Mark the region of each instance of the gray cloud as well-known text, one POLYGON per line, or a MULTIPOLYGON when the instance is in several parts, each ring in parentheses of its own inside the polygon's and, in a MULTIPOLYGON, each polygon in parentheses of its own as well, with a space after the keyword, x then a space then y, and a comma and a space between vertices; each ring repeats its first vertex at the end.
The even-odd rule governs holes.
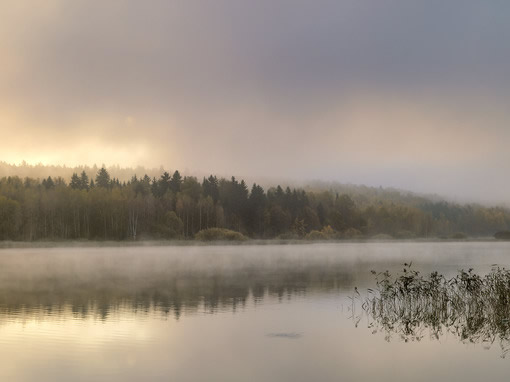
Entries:
POLYGON ((507 171, 510 158, 506 145, 510 140, 508 104, 510 89, 509 3, 502 1, 348 1, 267 0, 253 1, 216 0, 134 1, 50 1, 39 3, 12 0, 0 4, 0 54, 5 62, 0 70, 0 148, 6 161, 84 162, 157 165, 243 175, 325 179, 402 187, 479 199, 510 200, 502 190, 510 185, 498 175, 507 171), (481 187, 493 180, 498 187, 481 187))

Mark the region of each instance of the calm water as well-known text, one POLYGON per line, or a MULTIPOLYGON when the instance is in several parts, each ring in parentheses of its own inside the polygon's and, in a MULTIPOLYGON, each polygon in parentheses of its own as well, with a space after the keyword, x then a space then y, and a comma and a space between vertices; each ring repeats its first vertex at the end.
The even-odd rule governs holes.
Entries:
POLYGON ((420 341, 404 341, 398 334, 376 331, 359 306, 351 304, 355 286, 362 293, 375 284, 371 269, 398 271, 404 262, 413 261, 413 268, 425 272, 436 270, 448 275, 470 267, 481 273, 487 272, 493 264, 510 267, 510 243, 392 243, 242 246, 37 249, 0 249, 0 381, 7 381, 380 381, 479 380, 506 381, 510 372, 510 357, 502 358, 502 349, 497 339, 492 344, 471 342, 446 331, 437 338, 425 335, 420 341))

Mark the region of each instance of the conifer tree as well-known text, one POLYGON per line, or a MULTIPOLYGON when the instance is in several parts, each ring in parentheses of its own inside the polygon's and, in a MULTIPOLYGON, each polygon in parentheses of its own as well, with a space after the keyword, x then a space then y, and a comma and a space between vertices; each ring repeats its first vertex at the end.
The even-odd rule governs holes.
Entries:
POLYGON ((82 185, 81 180, 78 176, 77 173, 73 173, 70 184, 70 187, 75 190, 82 189, 82 185))
POLYGON ((96 185, 99 187, 105 188, 109 188, 110 186, 110 176, 107 170, 103 167, 98 171, 98 172, 96 176, 96 185))
POLYGON ((89 188, 89 180, 88 176, 85 171, 82 171, 81 176, 80 174, 80 178, 81 188, 80 189, 84 190, 88 190, 89 188))

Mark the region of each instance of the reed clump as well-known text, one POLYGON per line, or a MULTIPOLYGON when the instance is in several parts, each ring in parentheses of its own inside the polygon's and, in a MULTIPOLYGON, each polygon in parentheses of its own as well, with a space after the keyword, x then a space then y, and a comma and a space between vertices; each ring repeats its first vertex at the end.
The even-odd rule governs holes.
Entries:
POLYGON ((369 318, 369 327, 373 327, 374 331, 384 331, 388 341, 394 333, 405 341, 419 341, 427 334, 438 339, 445 332, 454 333, 462 342, 481 343, 489 347, 498 339, 502 349, 503 358, 510 349, 510 270, 494 266, 491 271, 483 276, 474 273, 472 269, 459 271, 453 278, 447 278, 437 272, 424 276, 411 268, 411 264, 405 264, 402 272, 393 277, 388 271, 379 273, 372 271, 376 278, 376 289, 368 289, 368 295, 362 299, 362 308, 369 318))

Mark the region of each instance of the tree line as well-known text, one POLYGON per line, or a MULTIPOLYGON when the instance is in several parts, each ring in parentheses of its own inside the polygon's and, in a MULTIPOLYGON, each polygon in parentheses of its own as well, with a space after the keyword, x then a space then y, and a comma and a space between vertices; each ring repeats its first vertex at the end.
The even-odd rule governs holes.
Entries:
POLYGON ((212 175, 201 180, 191 176, 183 176, 177 170, 171 175, 166 171, 158 178, 145 175, 141 177, 133 176, 128 182, 112 177, 103 166, 92 178, 85 171, 74 173, 68 181, 60 177, 40 179, 11 176, 0 179, 0 240, 80 240, 192 239, 200 231, 212 228, 223 228, 237 231, 251 238, 314 239, 348 239, 384 235, 399 238, 415 238, 455 237, 455 235, 488 236, 510 227, 510 211, 500 207, 488 207, 470 204, 466 205, 424 199, 415 205, 394 200, 366 199, 360 202, 356 195, 341 194, 326 190, 307 190, 277 186, 266 190, 256 183, 249 187, 243 180, 219 178, 212 175))

